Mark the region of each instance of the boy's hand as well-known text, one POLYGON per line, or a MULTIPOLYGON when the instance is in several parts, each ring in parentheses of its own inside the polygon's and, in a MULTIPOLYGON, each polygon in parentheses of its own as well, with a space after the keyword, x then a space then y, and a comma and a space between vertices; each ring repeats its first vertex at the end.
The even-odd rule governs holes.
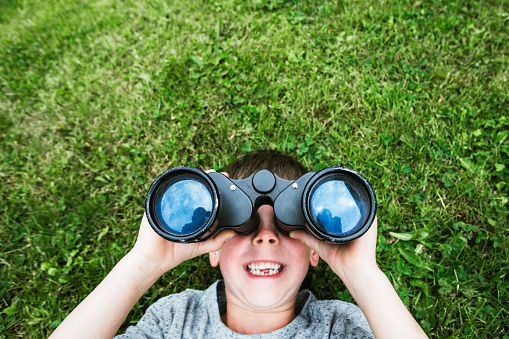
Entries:
MULTIPOLYGON (((144 215, 141 224, 137 241, 130 254, 135 254, 141 256, 148 264, 152 265, 158 275, 161 275, 187 260, 195 257, 199 255, 219 250, 229 238, 235 235, 234 230, 225 230, 207 241, 195 243, 177 243, 166 240, 157 234, 151 227, 145 213, 144 215)), ((206 173, 214 172, 214 170, 208 170, 206 173)), ((222 174, 228 176, 227 172, 222 174)))
POLYGON ((376 216, 370 228, 362 237, 349 243, 343 244, 331 244, 323 242, 302 230, 292 231, 290 237, 297 239, 317 252, 323 260, 327 262, 332 269, 341 279, 365 315, 376 338, 428 338, 424 332, 406 308, 386 276, 378 267, 376 261, 377 219, 376 216))
POLYGON ((319 255, 333 270, 344 282, 349 270, 359 269, 368 269, 377 268, 376 259, 377 223, 377 218, 376 216, 370 228, 362 237, 345 244, 332 244, 321 241, 317 239, 310 234, 303 230, 298 230, 290 232, 290 237, 297 239, 310 248, 316 251, 319 255))
POLYGON ((151 227, 145 214, 142 220, 138 237, 135 245, 130 253, 140 255, 150 263, 154 265, 154 269, 157 269, 159 274, 161 275, 187 260, 202 254, 219 250, 229 238, 235 235, 234 230, 226 230, 206 241, 197 243, 175 243, 167 240, 158 235, 151 227))
POLYGON ((112 338, 118 330, 130 310, 139 299, 155 282, 161 275, 186 260, 201 254, 218 250, 222 247, 228 238, 235 235, 234 230, 227 230, 204 242, 189 244, 174 243, 166 240, 158 235, 151 227, 145 214, 141 223, 137 241, 132 250, 127 254, 120 261, 96 288, 59 326, 52 334, 51 338, 112 338))

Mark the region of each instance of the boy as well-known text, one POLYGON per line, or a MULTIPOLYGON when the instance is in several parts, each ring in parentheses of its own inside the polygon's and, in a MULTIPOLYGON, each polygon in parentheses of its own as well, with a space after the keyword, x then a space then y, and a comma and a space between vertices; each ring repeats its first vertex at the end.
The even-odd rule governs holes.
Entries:
MULTIPOLYGON (((135 246, 114 268, 103 281, 56 329, 51 338, 112 338, 134 304, 160 276, 184 261, 208 252, 212 266, 220 266, 224 281, 216 283, 203 292, 191 290, 163 298, 150 307, 137 325, 118 338, 236 338, 253 336, 259 338, 307 338, 311 337, 370 338, 426 338, 425 334, 404 306, 387 278, 376 263, 377 218, 364 236, 350 243, 338 245, 321 242, 303 230, 291 232, 289 236, 280 233, 275 226, 272 206, 264 205, 258 208, 259 222, 257 229, 249 235, 237 235, 231 230, 225 230, 208 241, 192 244, 183 244, 166 241, 153 231, 144 215, 135 246), (317 266, 319 258, 323 259, 344 283, 360 307, 339 301, 319 301, 308 291, 298 292, 309 266, 317 266)), ((293 181, 308 171, 294 159, 278 152, 261 151, 250 154, 232 163, 224 174, 236 179, 242 179, 262 169, 267 169, 285 179, 293 181)))

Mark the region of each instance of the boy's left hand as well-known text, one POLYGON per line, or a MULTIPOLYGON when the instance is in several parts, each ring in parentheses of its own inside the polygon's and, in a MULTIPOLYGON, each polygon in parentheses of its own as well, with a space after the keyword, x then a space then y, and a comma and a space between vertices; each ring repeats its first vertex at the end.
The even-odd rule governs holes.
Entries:
POLYGON ((333 244, 318 240, 314 236, 303 230, 298 230, 290 232, 290 237, 299 240, 310 248, 316 251, 319 255, 333 270, 343 281, 349 270, 360 268, 377 268, 376 259, 377 223, 376 216, 370 228, 362 237, 351 242, 343 244, 333 244))

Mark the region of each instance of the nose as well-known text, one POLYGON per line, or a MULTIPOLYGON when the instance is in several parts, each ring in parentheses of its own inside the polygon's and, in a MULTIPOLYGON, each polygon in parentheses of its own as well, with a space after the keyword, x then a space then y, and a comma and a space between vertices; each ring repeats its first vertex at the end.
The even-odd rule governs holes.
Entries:
POLYGON ((274 212, 272 206, 268 205, 261 205, 258 210, 259 221, 258 228, 255 230, 252 242, 253 242, 253 245, 278 245, 280 241, 279 237, 280 235, 276 228, 275 223, 275 219, 274 212))

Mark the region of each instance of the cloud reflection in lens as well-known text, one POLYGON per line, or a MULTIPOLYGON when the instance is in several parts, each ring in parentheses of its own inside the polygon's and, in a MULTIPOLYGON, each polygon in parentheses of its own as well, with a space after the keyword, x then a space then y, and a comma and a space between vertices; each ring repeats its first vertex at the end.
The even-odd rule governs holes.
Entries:
POLYGON ((188 180, 184 179, 171 183, 162 196, 158 199, 157 206, 157 212, 159 219, 170 232, 182 235, 191 234, 203 227, 207 222, 212 212, 213 203, 211 193, 204 184, 196 180, 188 180))
POLYGON ((330 180, 319 184, 312 194, 310 201, 310 207, 313 220, 325 230, 328 234, 335 235, 340 235, 348 233, 356 228, 361 220, 362 214, 360 209, 350 191, 343 181, 339 180, 330 180))

